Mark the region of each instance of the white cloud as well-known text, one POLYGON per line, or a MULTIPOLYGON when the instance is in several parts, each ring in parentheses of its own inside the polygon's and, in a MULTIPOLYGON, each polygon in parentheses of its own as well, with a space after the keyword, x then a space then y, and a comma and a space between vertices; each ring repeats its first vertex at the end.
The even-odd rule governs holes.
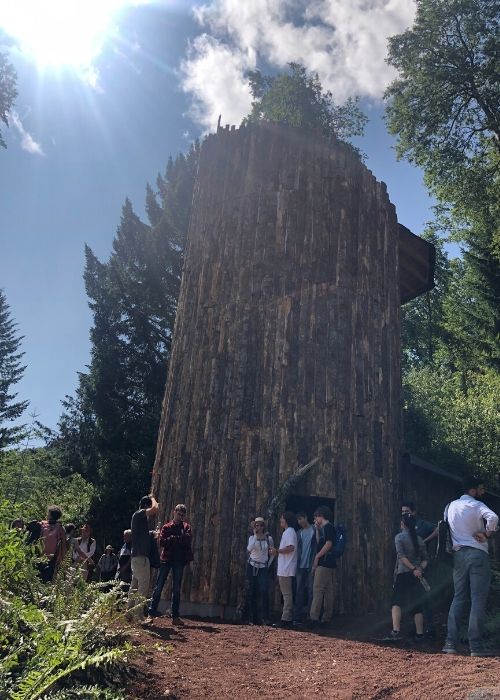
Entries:
POLYGON ((250 98, 244 72, 263 61, 281 69, 291 61, 301 63, 309 70, 318 73, 324 87, 332 91, 336 100, 340 102, 353 94, 379 100, 394 73, 385 62, 388 37, 401 32, 411 24, 415 13, 415 0, 253 0, 245 2, 238 0, 213 0, 195 9, 195 16, 205 31, 193 43, 181 67, 183 89, 193 96, 191 116, 205 128, 213 128, 220 112, 224 122, 238 123, 249 111, 250 98))
POLYGON ((21 140, 21 148, 29 153, 36 155, 45 156, 42 146, 36 141, 34 139, 30 133, 25 129, 17 112, 13 111, 8 115, 12 124, 18 132, 21 140))

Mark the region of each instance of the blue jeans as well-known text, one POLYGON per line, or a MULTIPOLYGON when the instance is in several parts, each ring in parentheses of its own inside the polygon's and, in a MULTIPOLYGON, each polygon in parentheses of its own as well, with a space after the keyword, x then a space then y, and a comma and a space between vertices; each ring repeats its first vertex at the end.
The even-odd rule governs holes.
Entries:
POLYGON ((490 563, 488 553, 473 547, 462 547, 453 553, 453 569, 454 597, 448 614, 447 644, 454 646, 458 643, 460 624, 466 610, 469 600, 471 605, 468 628, 468 638, 471 651, 481 651, 483 642, 482 636, 486 612, 486 605, 490 584, 491 574, 490 563))
POLYGON ((184 567, 184 563, 178 562, 162 562, 159 569, 157 581, 153 593, 150 606, 148 612, 152 615, 156 614, 160 600, 162 591, 170 571, 172 570, 173 583, 172 588, 172 606, 171 610, 173 618, 179 617, 180 599, 181 586, 184 567))
POLYGON ((307 592, 307 612, 309 612, 312 600, 313 578, 311 569, 307 569, 297 568, 296 573, 296 593, 295 598, 294 613, 293 618, 295 622, 300 622, 307 592))
POLYGON ((258 622, 258 609, 260 604, 262 619, 265 622, 269 621, 269 594, 268 573, 269 571, 268 567, 256 569, 247 562, 247 584, 249 599, 249 622, 258 622))

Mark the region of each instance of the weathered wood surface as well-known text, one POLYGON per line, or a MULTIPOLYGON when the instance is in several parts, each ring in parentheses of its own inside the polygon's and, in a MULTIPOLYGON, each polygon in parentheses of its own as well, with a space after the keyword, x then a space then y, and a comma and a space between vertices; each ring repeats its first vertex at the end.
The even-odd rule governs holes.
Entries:
POLYGON ((396 214, 384 188, 346 145, 306 136, 299 130, 272 124, 235 130, 222 129, 203 143, 193 204, 171 361, 160 427, 153 481, 164 514, 176 501, 186 502, 194 533, 194 562, 183 591, 192 601, 236 606, 243 573, 249 519, 264 512, 279 486, 301 465, 319 454, 320 460, 301 485, 301 493, 336 499, 336 518, 348 525, 349 545, 338 573, 338 609, 360 612, 375 608, 387 595, 393 564, 394 515, 399 493, 398 464, 401 436, 400 395, 400 303, 398 281, 398 234, 396 214))

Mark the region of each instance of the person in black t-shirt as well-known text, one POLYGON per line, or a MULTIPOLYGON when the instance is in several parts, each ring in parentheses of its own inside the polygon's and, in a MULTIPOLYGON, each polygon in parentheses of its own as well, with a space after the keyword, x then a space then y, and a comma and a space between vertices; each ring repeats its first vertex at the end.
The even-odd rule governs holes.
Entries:
POLYGON ((333 552, 336 538, 334 525, 330 522, 332 517, 330 509, 326 506, 319 506, 313 515, 316 529, 317 553, 313 562, 314 579, 313 584, 313 597, 310 612, 310 622, 313 627, 320 623, 321 610, 323 609, 321 623, 330 623, 333 613, 333 593, 334 571, 336 567, 336 562, 333 552))

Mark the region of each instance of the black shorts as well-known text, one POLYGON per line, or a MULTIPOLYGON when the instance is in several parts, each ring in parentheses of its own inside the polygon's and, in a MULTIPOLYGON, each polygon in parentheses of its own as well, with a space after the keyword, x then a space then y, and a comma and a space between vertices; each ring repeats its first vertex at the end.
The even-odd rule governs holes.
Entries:
POLYGON ((401 607, 402 611, 409 614, 414 615, 418 613, 422 613, 422 605, 425 592, 417 577, 412 572, 408 572, 397 575, 394 583, 391 604, 401 607))

